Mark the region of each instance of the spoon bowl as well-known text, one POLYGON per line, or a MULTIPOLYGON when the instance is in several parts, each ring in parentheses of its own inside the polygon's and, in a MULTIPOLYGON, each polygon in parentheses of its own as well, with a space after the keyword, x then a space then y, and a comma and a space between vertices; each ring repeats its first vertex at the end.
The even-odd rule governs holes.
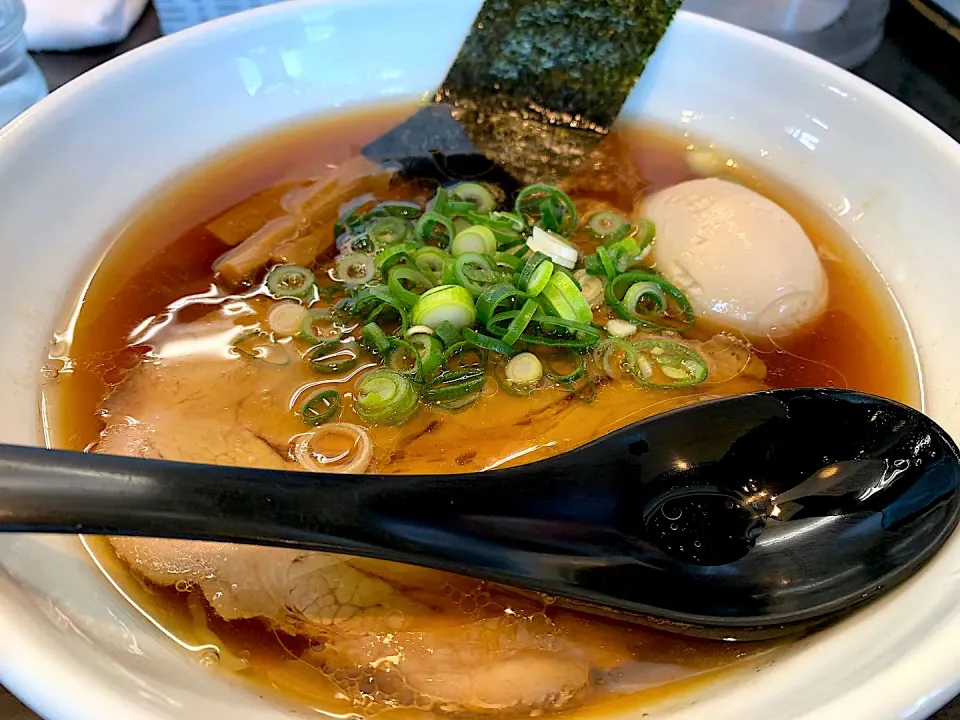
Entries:
POLYGON ((556 597, 602 613, 618 612, 628 619, 687 634, 753 639, 795 633, 826 621, 888 591, 916 571, 945 542, 960 518, 960 457, 955 443, 930 418, 900 403, 849 390, 805 389, 768 391, 697 403, 637 422, 572 451, 528 465, 459 475, 356 475, 300 473, 189 464, 0 445, 0 530, 147 536, 262 544, 360 555, 460 573, 556 597))

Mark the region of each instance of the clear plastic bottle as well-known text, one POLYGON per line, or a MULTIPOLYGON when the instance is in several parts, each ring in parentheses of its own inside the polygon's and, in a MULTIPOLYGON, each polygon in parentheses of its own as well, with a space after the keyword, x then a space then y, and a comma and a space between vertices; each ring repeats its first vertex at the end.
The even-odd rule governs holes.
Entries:
POLYGON ((27 52, 23 29, 25 10, 22 0, 0 0, 0 126, 4 125, 49 93, 47 84, 39 68, 27 52))
POLYGON ((684 8, 761 32, 817 55, 843 67, 853 67, 862 63, 870 57, 882 41, 886 16, 889 10, 890 0, 686 0, 684 8))

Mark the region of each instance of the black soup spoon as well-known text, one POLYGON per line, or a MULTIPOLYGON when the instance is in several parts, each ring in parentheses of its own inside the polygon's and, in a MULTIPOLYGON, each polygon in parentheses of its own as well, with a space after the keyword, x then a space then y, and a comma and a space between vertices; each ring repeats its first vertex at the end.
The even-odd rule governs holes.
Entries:
POLYGON ((558 597, 599 613, 623 613, 625 618, 686 634, 751 639, 794 633, 837 617, 902 582, 934 554, 955 528, 960 510, 958 448, 940 427, 920 412, 886 399, 843 389, 772 390, 695 404, 646 419, 556 457, 520 467, 457 475, 341 475, 220 467, 0 445, 0 531, 106 534, 230 541, 330 551, 415 564, 468 575, 558 597))

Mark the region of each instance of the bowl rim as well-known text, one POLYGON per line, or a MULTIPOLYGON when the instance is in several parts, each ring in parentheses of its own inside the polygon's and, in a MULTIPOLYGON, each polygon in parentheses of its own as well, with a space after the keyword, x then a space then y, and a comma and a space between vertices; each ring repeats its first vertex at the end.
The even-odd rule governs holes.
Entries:
MULTIPOLYGON (((869 679, 871 685, 882 682, 887 691, 880 695, 861 683, 828 700, 830 717, 923 718, 934 712, 960 691, 960 667, 950 664, 957 657, 956 643, 944 629, 954 629, 954 637, 960 637, 960 612, 932 635, 905 649, 897 661, 869 679)), ((76 656, 53 653, 35 653, 17 658, 17 664, 0 665, 7 688, 41 715, 59 720, 69 718, 135 717, 144 720, 158 720, 163 717, 152 708, 130 706, 103 683, 95 682, 96 674, 76 656), (84 706, 77 708, 76 698, 85 697, 84 706)), ((217 35, 227 35, 240 28, 250 28, 266 18, 300 14, 305 8, 341 3, 347 0, 300 0, 294 3, 278 3, 210 21, 160 38, 110 60, 61 87, 0 129, 0 152, 14 148, 22 136, 26 139, 37 119, 56 115, 79 94, 115 73, 217 35)), ((821 77, 837 79, 837 84, 849 87, 920 136, 960 171, 960 144, 926 118, 876 86, 846 70, 810 54, 763 35, 718 20, 681 10, 675 21, 710 34, 725 35, 740 44, 753 46, 760 54, 776 55, 821 77)), ((0 595, 0 635, 6 644, 22 648, 29 647, 40 632, 16 621, 20 604, 0 595)), ((360 4, 374 7, 386 2, 416 2, 420 0, 362 0, 360 4)), ((820 707, 806 716, 822 718, 820 707)))

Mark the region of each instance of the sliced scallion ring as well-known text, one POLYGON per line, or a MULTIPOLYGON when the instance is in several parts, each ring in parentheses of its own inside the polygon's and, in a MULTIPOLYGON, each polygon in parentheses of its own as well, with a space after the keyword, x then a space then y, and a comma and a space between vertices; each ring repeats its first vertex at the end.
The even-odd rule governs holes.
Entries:
POLYGON ((410 282, 415 287, 421 288, 425 291, 433 287, 434 283, 419 270, 411 266, 395 266, 388 272, 388 287, 392 295, 398 299, 410 309, 415 305, 421 296, 404 286, 403 282, 410 282))
POLYGON ((515 272, 521 270, 525 264, 523 260, 512 254, 507 252, 497 252, 494 256, 497 265, 515 272))
POLYGON ((420 356, 421 376, 425 380, 431 377, 444 360, 445 355, 443 343, 434 335, 422 333, 417 333, 408 337, 408 341, 415 347, 420 356))
POLYGON ((498 353, 502 355, 509 356, 513 355, 515 351, 512 346, 499 339, 487 336, 470 328, 464 328, 463 333, 464 340, 482 349, 498 353))
POLYGON ((533 252, 523 264, 518 281, 519 285, 529 296, 534 297, 540 294, 553 274, 554 265, 543 252, 533 252))
MULTIPOLYGON (((519 340, 528 325, 539 309, 539 305, 534 299, 528 299, 524 304, 520 311, 513 317, 501 339, 507 344, 511 346, 519 340)), ((489 322, 487 326, 489 331, 489 322)))
POLYGON ((312 370, 324 374, 337 374, 354 368, 358 364, 359 353, 356 341, 352 339, 344 343, 324 343, 313 348, 307 353, 307 359, 312 370))
POLYGON ((418 395, 411 381, 403 375, 394 371, 382 368, 373 370, 362 377, 355 390, 354 408, 359 416, 367 422, 377 424, 400 425, 412 416, 418 406, 418 395))
POLYGON ((376 272, 375 261, 373 256, 361 253, 353 252, 339 255, 336 261, 337 277, 349 286, 356 286, 365 284, 373 280, 376 272))
POLYGON ((408 261, 413 263, 413 254, 420 247, 416 242, 410 241, 395 244, 384 248, 378 251, 375 257, 375 266, 382 274, 386 275, 390 269, 399 263, 408 261))
POLYGON ((342 337, 342 331, 336 324, 335 317, 329 310, 321 309, 313 309, 307 311, 301 322, 300 331, 300 336, 306 341, 313 344, 339 341, 342 337))
POLYGON ((627 341, 617 338, 609 338, 602 341, 595 346, 593 352, 603 368, 605 374, 613 379, 618 379, 625 373, 634 376, 639 372, 638 355, 636 349, 627 341))
POLYGON ((244 357, 278 367, 289 364, 290 358, 285 348, 281 345, 271 340, 269 334, 259 329, 254 329, 240 335, 231 344, 232 348, 240 355, 244 357))
POLYGON ((412 233, 410 224, 401 218, 393 216, 387 216, 374 219, 364 230, 378 248, 388 245, 405 241, 412 233))
POLYGON ((526 187, 518 194, 515 203, 515 212, 525 220, 528 225, 542 225, 545 229, 562 233, 570 233, 576 228, 578 222, 576 209, 570 198, 561 190, 555 186, 547 184, 535 184, 526 187))
POLYGON ((648 387, 667 389, 694 386, 706 381, 708 369, 706 361, 695 351, 685 344, 659 339, 649 339, 635 342, 632 346, 638 354, 638 371, 635 376, 639 383, 648 387))
POLYGON ((480 296, 488 287, 499 282, 502 276, 498 271, 495 261, 488 256, 475 253, 463 253, 454 260, 454 271, 457 283, 467 289, 472 296, 480 296))
POLYGON ((419 269, 430 278, 434 284, 442 283, 442 278, 445 267, 452 262, 452 257, 445 251, 433 246, 424 246, 414 251, 413 256, 414 262, 419 269))
POLYGON ((482 390, 486 382, 486 370, 477 368, 456 370, 447 370, 440 373, 428 384, 424 388, 422 395, 424 401, 432 404, 443 403, 475 396, 482 390))
POLYGON ((496 207, 496 200, 492 192, 482 184, 470 182, 462 182, 450 189, 449 192, 450 197, 470 203, 478 213, 489 213, 496 207))
POLYGON ((301 410, 300 414, 305 424, 312 426, 318 426, 333 419, 339 412, 341 404, 340 394, 336 390, 326 389, 312 394, 304 404, 301 410))
POLYGON ((289 264, 277 266, 271 269, 266 278, 266 285, 269 292, 276 297, 286 297, 305 298, 312 292, 315 281, 315 277, 312 271, 301 266, 289 264))
POLYGON ((269 311, 267 320, 272 332, 279 336, 293 336, 300 332, 302 322, 309 311, 297 302, 286 301, 275 304, 269 311))
POLYGON ((465 253, 494 254, 497 249, 497 241, 492 230, 484 225, 471 225, 457 233, 450 246, 450 251, 454 258, 465 253))
POLYGON ((455 226, 452 220, 437 211, 431 211, 423 214, 419 219, 414 230, 414 237, 426 243, 433 243, 442 248, 448 247, 456 234, 455 226))
POLYGON ((590 323, 593 318, 593 312, 580 290, 572 279, 563 273, 554 273, 540 295, 539 300, 544 307, 550 310, 550 314, 569 320, 573 320, 582 323, 590 323))
POLYGON ((412 310, 412 317, 415 325, 424 325, 437 330, 441 323, 447 322, 458 328, 468 327, 473 325, 476 319, 476 312, 472 295, 468 290, 458 285, 443 285, 432 288, 421 295, 412 310))
POLYGON ((579 258, 579 249, 560 236, 544 230, 535 226, 530 236, 525 243, 533 252, 541 252, 557 264, 570 269, 574 268, 579 258))
POLYGON ((396 338, 389 338, 389 348, 384 357, 387 368, 402 375, 415 379, 422 376, 422 365, 420 353, 416 347, 410 342, 396 338))
POLYGON ((363 325, 361 332, 362 341, 367 345, 367 347, 378 354, 382 355, 386 353, 390 346, 389 339, 380 326, 376 323, 369 322, 363 325))
POLYGON ((588 222, 588 226, 592 233, 599 238, 604 238, 617 234, 624 226, 629 224, 628 219, 622 215, 613 211, 600 211, 592 215, 588 222))
POLYGON ((441 321, 434 329, 434 334, 442 343, 444 347, 449 348, 461 342, 461 337, 460 328, 452 323, 447 321, 441 321))
POLYGON ((608 280, 613 280, 617 273, 617 271, 612 258, 606 247, 601 246, 597 248, 596 253, 600 261, 608 280))
POLYGON ((586 371, 586 361, 582 354, 576 353, 569 349, 550 352, 545 354, 542 360, 544 367, 544 375, 552 382, 563 385, 569 385, 582 377, 586 371))
POLYGON ((605 289, 605 296, 607 303, 619 317, 635 324, 647 327, 659 327, 673 329, 687 329, 693 325, 695 318, 692 306, 684 293, 660 276, 650 272, 629 272, 617 276, 605 289))
POLYGON ((476 306, 477 319, 484 327, 497 312, 515 308, 526 299, 526 295, 515 287, 507 283, 499 283, 488 288, 477 298, 476 306))

